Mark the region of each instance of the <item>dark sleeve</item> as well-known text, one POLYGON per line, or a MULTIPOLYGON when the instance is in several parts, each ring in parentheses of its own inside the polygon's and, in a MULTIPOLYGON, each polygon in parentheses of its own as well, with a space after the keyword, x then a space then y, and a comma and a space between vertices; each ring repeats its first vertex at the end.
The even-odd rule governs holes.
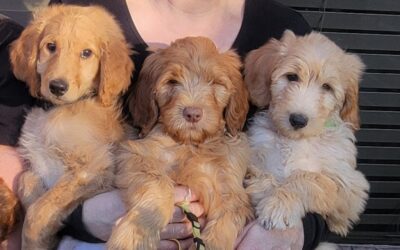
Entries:
POLYGON ((60 4, 63 2, 60 0, 50 0, 49 3, 49 5, 54 4, 60 4))
POLYGON ((33 99, 30 95, 26 84, 16 79, 12 72, 9 57, 9 47, 11 43, 18 38, 23 29, 23 27, 10 19, 2 18, 0 20, 0 97, 0 144, 12 146, 16 146, 21 128, 23 124, 26 112, 33 104, 33 99))
POLYGON ((320 242, 324 241, 327 237, 329 232, 327 225, 325 221, 322 217, 321 215, 313 213, 308 213, 303 219, 304 237, 304 241, 303 250, 312 250, 316 248, 320 242))
POLYGON ((64 235, 68 235, 78 240, 91 243, 103 243, 105 242, 92 235, 87 231, 82 219, 82 213, 83 209, 82 205, 79 205, 72 213, 67 219, 64 223, 64 227, 59 233, 60 236, 64 235))

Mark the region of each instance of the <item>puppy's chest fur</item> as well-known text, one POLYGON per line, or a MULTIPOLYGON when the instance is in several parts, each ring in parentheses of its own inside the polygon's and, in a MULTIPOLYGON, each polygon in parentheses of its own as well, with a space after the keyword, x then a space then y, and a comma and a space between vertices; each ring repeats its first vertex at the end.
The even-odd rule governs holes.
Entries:
POLYGON ((277 133, 274 129, 271 121, 266 112, 254 118, 254 123, 249 130, 249 138, 251 147, 253 151, 252 162, 256 167, 263 171, 271 173, 276 177, 279 182, 288 177, 293 171, 298 170, 317 172, 327 171, 332 172, 336 172, 344 168, 350 168, 354 169, 356 166, 356 148, 354 144, 355 139, 351 129, 344 124, 338 124, 337 127, 326 129, 324 133, 319 136, 308 138, 294 140, 277 133))
POLYGON ((48 111, 38 108, 34 108, 28 115, 22 130, 19 150, 23 157, 27 161, 27 166, 33 171, 41 177, 46 188, 52 187, 61 176, 67 171, 82 167, 86 161, 90 160, 89 152, 94 152, 96 147, 100 147, 105 145, 109 145, 111 150, 113 143, 121 139, 123 134, 123 129, 119 119, 119 111, 113 107, 105 107, 101 106, 93 100, 88 99, 71 104, 56 107, 48 111))
MULTIPOLYGON (((244 177, 247 168, 250 161, 249 152, 249 145, 246 135, 242 134, 234 138, 223 136, 207 140, 203 143, 199 145, 178 144, 167 135, 161 133, 157 133, 156 138, 160 143, 158 144, 159 150, 154 151, 153 146, 153 157, 157 155, 158 159, 168 175, 178 184, 187 185, 191 178, 196 178, 203 175, 215 176, 216 174, 233 173, 240 179, 244 177)), ((150 136, 149 140, 155 140, 153 136, 150 136)))

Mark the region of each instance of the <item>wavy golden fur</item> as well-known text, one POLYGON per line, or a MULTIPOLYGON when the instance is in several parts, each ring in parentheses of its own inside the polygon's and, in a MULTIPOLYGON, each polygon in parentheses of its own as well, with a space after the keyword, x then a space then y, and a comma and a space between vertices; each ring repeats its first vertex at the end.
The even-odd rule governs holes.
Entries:
POLYGON ((26 161, 26 168, 19 181, 19 196, 26 211, 22 239, 22 249, 51 249, 57 244, 56 233, 61 227, 63 221, 80 202, 98 193, 110 188, 113 177, 113 148, 115 143, 122 139, 124 132, 120 116, 119 96, 128 88, 133 67, 130 57, 130 49, 119 26, 112 16, 103 8, 94 6, 86 7, 55 5, 36 12, 33 20, 13 44, 11 50, 11 61, 16 77, 26 82, 32 95, 51 103, 53 107, 49 110, 34 108, 27 116, 19 143, 19 150, 26 161))
POLYGON ((140 127, 142 139, 126 142, 119 157, 118 173, 116 179, 117 186, 122 190, 128 211, 118 226, 114 228, 108 244, 108 249, 156 249, 160 230, 170 221, 174 205, 173 186, 177 184, 187 186, 199 196, 207 214, 208 222, 201 234, 207 249, 232 249, 238 232, 252 215, 250 203, 242 184, 249 162, 249 149, 246 136, 240 131, 245 121, 248 105, 247 91, 243 82, 240 71, 241 64, 238 56, 231 51, 220 54, 210 39, 198 37, 191 37, 177 40, 168 48, 157 51, 146 59, 140 75, 135 95, 131 102, 131 110, 135 125, 140 127))

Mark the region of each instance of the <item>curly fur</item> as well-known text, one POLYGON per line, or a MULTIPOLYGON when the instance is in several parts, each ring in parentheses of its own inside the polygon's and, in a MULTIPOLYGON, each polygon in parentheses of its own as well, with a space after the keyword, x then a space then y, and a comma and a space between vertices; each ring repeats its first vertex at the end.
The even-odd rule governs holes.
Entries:
POLYGON ((208 223, 201 234, 207 249, 232 249, 238 233, 252 215, 250 202, 242 184, 249 162, 249 146, 245 134, 239 132, 244 123, 248 107, 247 91, 241 77, 240 70, 241 64, 238 56, 234 52, 219 53, 214 45, 209 39, 198 37, 191 37, 175 41, 169 48, 157 51, 148 57, 145 61, 134 97, 130 102, 135 125, 140 126, 143 139, 125 142, 119 158, 118 172, 115 183, 122 191, 129 211, 118 226, 114 228, 108 244, 108 249, 156 249, 159 241, 159 231, 171 220, 174 204, 173 188, 175 184, 185 185, 198 194, 207 214, 208 223), (197 122, 190 122, 184 119, 184 110, 189 107, 195 107, 202 110, 203 117, 197 122))
POLYGON ((354 132, 359 127, 358 108, 358 83, 364 66, 358 57, 344 52, 330 40, 321 34, 314 32, 303 37, 297 37, 290 31, 286 31, 281 40, 272 40, 262 47, 250 53, 246 59, 245 70, 245 81, 249 88, 251 101, 261 108, 269 105, 269 109, 256 115, 253 120, 248 132, 252 150, 253 176, 247 182, 247 189, 252 198, 258 220, 264 227, 281 229, 299 226, 301 219, 307 212, 315 212, 324 216, 331 231, 345 236, 352 226, 359 220, 359 216, 363 211, 368 197, 369 185, 363 174, 356 169, 356 150, 354 132), (303 128, 295 128, 290 121, 291 114, 301 114, 309 120, 303 128))

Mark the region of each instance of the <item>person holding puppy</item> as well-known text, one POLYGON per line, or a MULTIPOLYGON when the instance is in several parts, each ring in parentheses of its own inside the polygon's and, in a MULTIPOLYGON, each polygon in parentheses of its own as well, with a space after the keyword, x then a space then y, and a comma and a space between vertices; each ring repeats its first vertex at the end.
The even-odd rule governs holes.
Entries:
MULTIPOLYGON (((134 46, 135 52, 133 56, 136 67, 133 87, 144 60, 149 53, 147 48, 163 48, 178 38, 189 36, 204 36, 212 39, 220 51, 234 50, 244 59, 248 52, 258 48, 271 38, 280 38, 285 29, 289 29, 299 35, 304 35, 312 30, 300 14, 272 0, 151 0, 147 1, 135 0, 92 0, 88 1, 78 0, 52 0, 51 5, 60 3, 85 5, 96 4, 103 6, 113 14, 119 22, 129 43, 134 46)), ((64 233, 71 235, 75 238, 64 237, 58 249, 104 247, 101 243, 108 239, 112 227, 126 210, 117 190, 88 199, 79 209, 75 211, 65 223, 64 233)), ((6 77, 1 79, 1 95, 9 98, 0 98, 0 144, 0 175, 5 176, 9 184, 16 181, 22 166, 15 148, 25 107, 31 107, 34 101, 29 97, 26 87, 15 88, 16 81, 9 70, 6 77), (19 110, 18 114, 12 116, 12 110, 19 110)), ((327 231, 325 223, 320 215, 308 214, 303 221, 303 228, 289 229, 285 231, 273 230, 267 231, 255 222, 248 224, 237 240, 236 248, 247 249, 257 247, 257 249, 272 249, 276 247, 295 249, 314 249, 327 231)), ((160 249, 178 249, 179 244, 184 250, 192 243, 190 223, 185 220, 182 212, 177 206, 172 221, 161 233, 160 249)), ((200 219, 201 225, 206 223, 202 205, 197 200, 196 194, 191 194, 191 209, 200 219)), ((183 201, 189 192, 186 187, 179 186, 175 188, 175 202, 183 201)), ((2 51, 6 51, 8 41, 0 47, 2 51)), ((1 55, 2 64, 8 60, 6 56, 1 55)), ((254 109, 249 113, 254 113, 254 109)))

